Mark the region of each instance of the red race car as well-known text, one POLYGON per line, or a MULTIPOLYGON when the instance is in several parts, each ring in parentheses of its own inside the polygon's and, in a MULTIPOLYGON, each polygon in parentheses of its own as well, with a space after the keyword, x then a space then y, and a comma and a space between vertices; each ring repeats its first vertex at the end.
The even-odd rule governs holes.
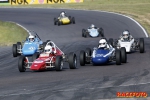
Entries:
POLYGON ((57 72, 58 71, 61 71, 63 67, 63 63, 66 62, 70 63, 69 64, 70 69, 76 69, 77 67, 77 58, 75 53, 71 52, 70 51, 69 55, 64 54, 54 43, 55 42, 49 41, 49 43, 48 41, 44 47, 43 45, 44 51, 44 52, 40 54, 38 53, 36 53, 32 56, 33 62, 29 62, 28 57, 22 56, 24 55, 20 56, 18 64, 18 68, 20 72, 25 72, 28 67, 30 70, 37 71, 45 70, 49 68, 55 68, 57 72))

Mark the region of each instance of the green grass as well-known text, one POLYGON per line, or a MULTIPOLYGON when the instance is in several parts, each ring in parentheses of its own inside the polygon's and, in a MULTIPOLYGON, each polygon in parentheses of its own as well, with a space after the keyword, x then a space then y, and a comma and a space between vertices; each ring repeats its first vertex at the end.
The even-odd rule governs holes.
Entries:
MULTIPOLYGON (((53 8, 64 8, 79 9, 96 10, 108 11, 115 12, 127 15, 133 18, 139 22, 141 25, 142 23, 142 25, 150 35, 150 0, 84 0, 84 3, 65 4, 52 4, 36 5, 30 5, 8 6, 11 7, 36 7, 53 8)), ((2 7, 9 7, 5 5, 5 6, 2 7)))
POLYGON ((9 46, 19 41, 23 41, 26 37, 27 36, 27 32, 22 28, 14 23, 8 22, 6 22, 0 21, 0 46, 9 46))

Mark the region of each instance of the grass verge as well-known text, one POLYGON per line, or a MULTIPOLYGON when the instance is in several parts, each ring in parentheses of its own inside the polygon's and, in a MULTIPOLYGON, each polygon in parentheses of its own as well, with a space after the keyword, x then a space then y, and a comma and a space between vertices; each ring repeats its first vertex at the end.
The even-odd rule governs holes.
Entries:
MULTIPOLYGON (((150 34, 150 0, 84 0, 84 3, 65 4, 52 4, 36 5, 27 5, 11 6, 8 7, 36 7, 53 8, 63 8, 80 9, 95 10, 99 10, 115 12, 127 15, 133 18, 139 22, 143 27, 144 25, 144 27, 149 34, 150 34)), ((2 7, 7 7, 6 5, 2 7)))
POLYGON ((17 25, 14 23, 10 22, 6 22, 0 21, 0 46, 9 46, 19 41, 23 41, 26 37, 27 36, 27 32, 21 27, 17 25))

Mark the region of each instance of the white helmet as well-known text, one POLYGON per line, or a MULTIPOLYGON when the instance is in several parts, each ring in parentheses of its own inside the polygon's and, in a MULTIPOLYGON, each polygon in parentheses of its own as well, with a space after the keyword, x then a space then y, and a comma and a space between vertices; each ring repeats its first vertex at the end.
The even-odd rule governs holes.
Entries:
POLYGON ((62 12, 61 15, 63 18, 65 16, 65 12, 62 12))
POLYGON ((52 47, 48 45, 48 46, 45 47, 44 51, 47 53, 51 53, 52 51, 52 47))
POLYGON ((29 41, 32 42, 34 41, 34 36, 32 35, 29 36, 29 41))
POLYGON ((92 24, 91 27, 92 28, 94 28, 96 26, 92 24))
POLYGON ((107 41, 105 39, 101 39, 99 42, 99 48, 105 48, 107 45, 107 41))
POLYGON ((123 34, 123 38, 127 39, 129 36, 129 31, 124 31, 123 34))

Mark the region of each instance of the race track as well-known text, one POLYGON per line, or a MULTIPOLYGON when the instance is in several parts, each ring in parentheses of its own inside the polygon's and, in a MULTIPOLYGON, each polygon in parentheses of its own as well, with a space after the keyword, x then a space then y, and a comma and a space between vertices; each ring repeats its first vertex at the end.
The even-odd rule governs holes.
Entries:
POLYGON ((145 48, 146 52, 142 54, 138 52, 128 54, 128 62, 119 66, 115 65, 115 63, 103 66, 93 66, 89 65, 85 66, 80 66, 78 62, 78 69, 69 70, 68 64, 66 64, 64 70, 60 72, 53 71, 35 72, 28 70, 22 74, 18 70, 18 57, 13 59, 12 52, 12 47, 0 47, 0 100, 91 100, 116 98, 116 92, 137 92, 146 91, 150 96, 150 39, 146 37, 143 31, 136 23, 125 17, 119 15, 103 12, 72 10, 65 10, 69 14, 68 15, 74 16, 76 20, 76 24, 74 26, 73 24, 60 26, 54 26, 53 17, 57 17, 60 12, 64 10, 59 9, 41 9, 9 8, 0 8, 0 20, 7 21, 12 21, 18 23, 28 29, 36 31, 43 41, 50 40, 54 41, 61 49, 64 53, 74 52, 77 54, 79 62, 79 54, 80 50, 85 50, 87 46, 92 48, 98 45, 99 38, 85 38, 81 37, 82 28, 88 28, 90 24, 94 24, 98 27, 102 27, 104 30, 105 37, 110 38, 118 38, 123 30, 128 29, 135 38, 145 37, 145 48))

